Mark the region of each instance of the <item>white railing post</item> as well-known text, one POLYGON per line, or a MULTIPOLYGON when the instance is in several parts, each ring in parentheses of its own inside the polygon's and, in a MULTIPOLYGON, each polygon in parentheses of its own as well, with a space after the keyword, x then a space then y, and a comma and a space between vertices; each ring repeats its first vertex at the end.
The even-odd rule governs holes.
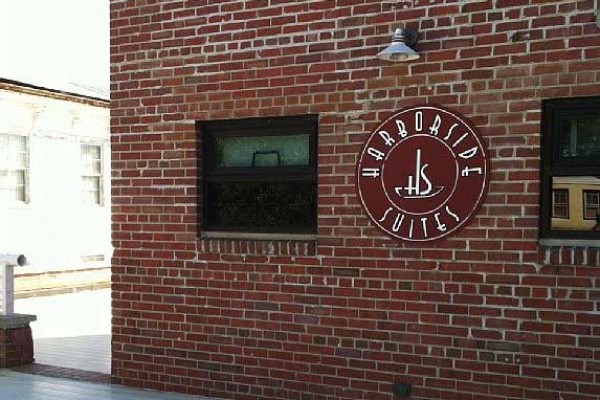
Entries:
POLYGON ((0 297, 2 305, 1 315, 10 315, 14 313, 14 267, 6 264, 0 264, 0 277, 1 281, 0 293, 0 297))
POLYGON ((6 316, 14 314, 14 266, 23 266, 26 262, 25 256, 16 254, 0 254, 0 302, 2 306, 2 310, 0 311, 0 315, 6 316))
POLYGON ((8 368, 32 363, 34 360, 34 354, 32 333, 29 324, 37 319, 36 315, 20 314, 14 314, 14 267, 26 265, 26 259, 23 255, 13 254, 0 254, 0 298, 2 309, 0 312, 0 349, 0 368, 8 368))

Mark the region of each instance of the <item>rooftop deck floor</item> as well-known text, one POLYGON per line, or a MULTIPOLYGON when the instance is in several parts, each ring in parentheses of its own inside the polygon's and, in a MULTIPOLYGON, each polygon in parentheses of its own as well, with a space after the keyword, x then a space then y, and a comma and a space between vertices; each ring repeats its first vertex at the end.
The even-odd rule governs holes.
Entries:
POLYGON ((111 372, 110 348, 111 330, 110 289, 22 299, 16 300, 15 311, 19 313, 37 315, 37 321, 30 324, 34 341, 34 355, 36 363, 107 374, 111 372))
POLYGON ((16 300, 15 311, 20 313, 37 315, 38 319, 31 324, 34 341, 35 364, 14 370, 0 369, 0 400, 175 400, 208 399, 200 397, 155 392, 108 384, 110 371, 111 312, 110 307, 110 289, 22 299, 16 300))
POLYGON ((5 369, 0 369, 0 399, 5 400, 192 400, 207 399, 202 397, 162 393, 128 388, 115 385, 86 383, 67 379, 59 379, 36 375, 21 373, 5 369))

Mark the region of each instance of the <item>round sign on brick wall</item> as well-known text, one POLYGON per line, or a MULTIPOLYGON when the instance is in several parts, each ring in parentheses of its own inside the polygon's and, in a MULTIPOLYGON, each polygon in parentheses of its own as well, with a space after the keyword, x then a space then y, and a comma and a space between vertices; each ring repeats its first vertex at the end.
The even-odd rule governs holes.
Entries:
POLYGON ((357 164, 357 182, 358 194, 363 206, 373 223, 389 235, 410 242, 430 242, 449 236, 465 226, 477 212, 487 192, 488 180, 488 161, 487 152, 480 137, 471 126, 453 112, 433 106, 419 106, 398 111, 375 129, 366 142, 357 164))

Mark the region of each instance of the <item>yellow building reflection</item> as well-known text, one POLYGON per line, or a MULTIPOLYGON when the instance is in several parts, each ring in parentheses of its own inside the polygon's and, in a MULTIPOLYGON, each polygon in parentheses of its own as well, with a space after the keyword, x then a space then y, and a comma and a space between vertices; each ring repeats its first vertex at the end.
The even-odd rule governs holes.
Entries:
POLYGON ((600 178, 589 176, 571 176, 569 177, 554 177, 552 186, 551 229, 556 230, 600 230, 600 178))

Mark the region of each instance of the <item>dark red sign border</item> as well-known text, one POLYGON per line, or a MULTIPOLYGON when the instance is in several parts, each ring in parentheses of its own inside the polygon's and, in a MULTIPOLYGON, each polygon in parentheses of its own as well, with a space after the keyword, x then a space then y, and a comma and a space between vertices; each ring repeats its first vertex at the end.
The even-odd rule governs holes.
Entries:
POLYGON ((357 197, 362 208, 374 226, 390 238, 411 244, 430 244, 449 239, 454 236, 470 224, 472 220, 479 212, 489 192, 490 176, 490 161, 489 152, 486 144, 475 125, 469 118, 457 113, 450 109, 433 104, 418 104, 397 110, 384 120, 378 124, 376 128, 372 130, 363 144, 356 163, 355 172, 355 189, 357 197), (359 184, 359 177, 362 157, 365 151, 365 146, 370 140, 382 127, 399 114, 421 108, 436 109, 450 114, 470 128, 474 135, 477 139, 485 156, 485 172, 484 183, 478 199, 474 204, 471 213, 467 216, 463 222, 447 233, 441 236, 426 240, 411 240, 406 238, 395 236, 382 227, 373 217, 365 205, 361 194, 361 190, 359 184))

